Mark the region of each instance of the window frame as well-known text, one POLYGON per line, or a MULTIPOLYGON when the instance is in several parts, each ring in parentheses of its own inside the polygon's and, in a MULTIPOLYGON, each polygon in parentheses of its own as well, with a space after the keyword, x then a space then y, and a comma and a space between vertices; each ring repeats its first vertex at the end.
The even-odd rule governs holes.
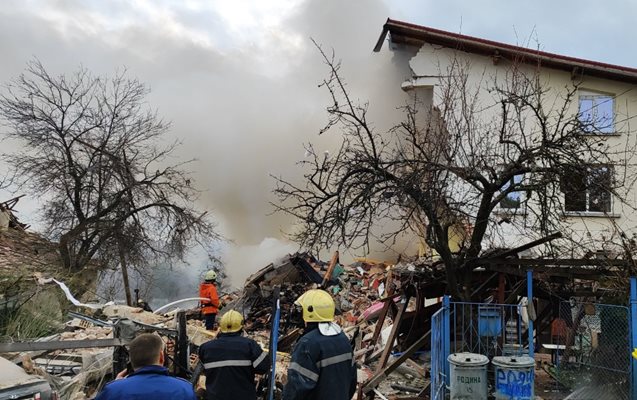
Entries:
MULTIPOLYGON (((496 211, 500 213, 519 214, 526 214, 526 190, 516 190, 507 194, 503 199, 499 201, 497 206, 496 211), (508 199, 508 196, 515 193, 519 193, 519 205, 516 207, 504 207, 502 204, 505 199, 508 199)), ((512 182, 517 185, 523 185, 526 179, 526 173, 520 173, 522 174, 517 174, 512 177, 499 192, 500 193, 506 190, 512 182), (520 176, 520 179, 516 184, 515 179, 520 176)))
POLYGON ((598 170, 606 167, 609 171, 607 172, 609 176, 608 181, 608 187, 612 186, 614 180, 615 170, 614 165, 610 164, 592 164, 586 166, 585 185, 584 191, 585 195, 584 200, 585 210, 567 210, 566 199, 567 196, 572 194, 573 190, 569 192, 562 190, 564 198, 563 202, 564 212, 564 216, 596 216, 617 218, 619 216, 614 213, 614 196, 610 190, 607 191, 608 195, 608 210, 606 211, 591 210, 591 184, 592 170, 598 170))
POLYGON ((578 100, 577 121, 582 125, 581 133, 584 135, 607 136, 615 136, 619 135, 616 126, 616 95, 611 93, 591 90, 581 89, 583 90, 578 91, 578 100), (597 114, 599 105, 610 100, 612 102, 611 107, 611 119, 609 127, 600 127, 595 125, 600 122, 594 120, 598 119, 597 114), (593 102, 592 106, 586 110, 582 110, 582 100, 589 100, 593 102), (591 112, 591 122, 584 121, 582 117, 587 112, 591 112), (596 102, 601 98, 607 99, 600 102, 596 102))

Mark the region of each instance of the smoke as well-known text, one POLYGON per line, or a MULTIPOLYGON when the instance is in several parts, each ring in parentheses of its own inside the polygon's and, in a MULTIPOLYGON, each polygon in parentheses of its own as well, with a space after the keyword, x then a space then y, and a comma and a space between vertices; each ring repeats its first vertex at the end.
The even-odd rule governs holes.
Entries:
POLYGON ((276 238, 266 237, 259 244, 253 245, 233 246, 228 249, 226 267, 233 286, 236 287, 241 287, 246 279, 252 272, 256 271, 282 257, 288 254, 295 253, 299 247, 292 243, 286 242, 276 238))
MULTIPOLYGON (((28 60, 35 56, 54 74, 74 71, 80 64, 97 74, 112 74, 116 68, 126 67, 129 74, 148 84, 153 90, 147 101, 163 118, 172 122, 171 135, 183 142, 176 160, 197 159, 193 166, 197 186, 204 190, 199 204, 214 214, 224 235, 233 241, 220 249, 233 285, 238 286, 251 273, 282 255, 299 250, 295 245, 286 241, 283 233, 290 230, 294 222, 283 214, 272 215, 273 183, 270 174, 283 176, 293 181, 300 179, 301 171, 295 164, 304 157, 303 144, 311 141, 320 151, 336 151, 340 141, 336 131, 318 137, 318 132, 327 119, 328 92, 317 87, 328 71, 310 38, 342 60, 342 72, 354 97, 370 104, 370 112, 378 130, 393 126, 400 116, 396 108, 405 102, 399 85, 409 74, 408 70, 398 71, 392 52, 373 53, 372 49, 390 12, 381 0, 273 1, 266 6, 257 0, 240 5, 199 1, 157 3, 149 1, 79 1, 49 2, 36 0, 31 2, 11 2, 0 10, 0 52, 11 55, 0 66, 0 81, 5 82, 20 73, 28 60)), ((188 293, 196 293, 196 282, 205 260, 179 270, 188 293)))

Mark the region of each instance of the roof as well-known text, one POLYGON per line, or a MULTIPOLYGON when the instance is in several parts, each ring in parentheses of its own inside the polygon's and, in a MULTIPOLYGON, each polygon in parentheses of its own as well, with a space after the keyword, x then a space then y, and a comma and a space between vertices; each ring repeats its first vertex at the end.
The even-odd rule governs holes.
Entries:
POLYGON ((420 46, 425 43, 429 43, 457 49, 462 51, 489 56, 497 56, 505 59, 519 61, 531 64, 539 64, 544 67, 567 71, 581 76, 590 76, 637 84, 637 69, 561 55, 507 44, 432 28, 394 20, 388 19, 374 48, 375 53, 380 50, 388 33, 390 33, 392 43, 420 46))

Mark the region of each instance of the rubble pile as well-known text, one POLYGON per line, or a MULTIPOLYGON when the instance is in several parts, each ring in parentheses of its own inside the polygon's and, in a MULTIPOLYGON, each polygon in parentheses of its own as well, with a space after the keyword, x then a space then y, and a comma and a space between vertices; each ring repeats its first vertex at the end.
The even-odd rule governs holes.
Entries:
MULTIPOLYGON (((378 315, 367 310, 385 294, 391 282, 387 282, 389 267, 385 264, 360 261, 348 266, 337 264, 334 271, 324 284, 326 263, 317 260, 306 252, 288 256, 270 265, 248 278, 243 289, 222 298, 225 307, 237 310, 243 313, 246 318, 246 331, 257 332, 263 329, 269 329, 271 322, 272 293, 275 286, 280 286, 282 331, 283 335, 295 327, 293 323, 294 302, 304 291, 322 286, 334 296, 337 308, 337 322, 344 327, 355 326, 361 318, 368 319, 378 315)), ((394 282, 393 290, 399 282, 394 282)))
MULTIPOLYGON (((307 253, 297 253, 282 258, 268 265, 248 278, 243 288, 221 297, 222 307, 220 315, 226 310, 233 309, 243 313, 245 320, 245 333, 265 349, 269 349, 272 321, 273 293, 279 289, 281 314, 277 358, 276 382, 279 388, 286 383, 290 354, 294 345, 303 332, 300 310, 293 303, 301 294, 310 289, 321 288, 331 293, 336 303, 337 311, 336 321, 350 338, 359 368, 359 381, 362 387, 383 372, 385 368, 421 335, 425 323, 419 320, 424 310, 417 295, 421 283, 442 273, 436 265, 407 263, 403 262, 397 264, 361 259, 349 265, 340 265, 337 253, 330 262, 321 261, 307 253)), ((207 331, 198 316, 198 310, 177 310, 162 315, 123 305, 106 305, 94 312, 86 310, 89 314, 72 313, 73 318, 67 323, 65 331, 42 340, 67 340, 78 341, 108 339, 118 336, 116 322, 127 321, 139 330, 156 331, 166 339, 170 368, 175 366, 177 355, 176 333, 179 329, 178 312, 185 318, 191 370, 197 365, 196 348, 205 342, 216 337, 217 331, 207 331)), ((59 350, 13 355, 14 361, 22 357, 24 365, 31 365, 40 375, 45 374, 65 398, 81 399, 89 398, 109 379, 118 359, 116 347, 59 350)), ((404 395, 416 395, 426 388, 428 373, 423 360, 414 361, 408 358, 373 385, 372 389, 383 396, 404 395)), ((206 384, 204 379, 199 379, 199 386, 206 384)))
MULTIPOLYGON (((297 253, 278 260, 254 274, 247 279, 243 289, 222 297, 225 309, 234 309, 243 313, 246 320, 246 333, 267 349, 272 323, 272 297, 275 286, 280 288, 281 321, 279 335, 278 348, 285 357, 278 357, 283 367, 277 371, 277 380, 283 385, 286 380, 286 358, 303 331, 298 325, 300 316, 293 303, 304 291, 320 287, 331 293, 334 298, 337 309, 336 321, 352 341, 356 360, 359 366, 359 382, 366 382, 385 367, 393 358, 391 350, 404 350, 422 335, 425 323, 418 320, 425 314, 415 293, 422 282, 431 282, 444 273, 439 264, 402 262, 395 265, 364 259, 345 266, 321 261, 306 253, 297 253), (401 330, 393 328, 397 317, 410 323, 401 324, 401 330), (408 297, 404 312, 400 316, 398 309, 408 297), (383 352, 386 348, 390 349, 382 360, 383 352), (421 325, 415 330, 414 325, 421 325)), ((419 393, 426 385, 427 372, 422 361, 418 363, 409 359, 387 377, 389 378, 376 389, 384 395, 409 394, 419 393)))

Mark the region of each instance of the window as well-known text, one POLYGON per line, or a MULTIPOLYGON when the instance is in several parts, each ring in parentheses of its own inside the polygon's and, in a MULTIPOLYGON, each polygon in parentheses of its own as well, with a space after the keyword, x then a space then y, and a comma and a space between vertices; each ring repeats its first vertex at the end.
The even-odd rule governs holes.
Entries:
MULTIPOLYGON (((523 191, 510 191, 500 202, 500 209, 513 210, 518 209, 522 206, 523 196, 523 191)), ((508 182, 503 186, 502 190, 503 192, 512 186, 516 186, 520 185, 523 179, 523 174, 519 174, 521 175, 516 175, 508 182)))
POLYGON ((607 213, 611 212, 611 196, 610 189, 612 184, 613 170, 612 166, 587 166, 589 167, 574 168, 562 177, 562 188, 565 198, 565 211, 570 212, 594 212, 607 213))
POLYGON ((606 94, 598 94, 590 92, 582 92, 579 97, 579 111, 578 118, 584 132, 587 133, 602 133, 607 134, 615 132, 614 125, 614 97, 606 94))

